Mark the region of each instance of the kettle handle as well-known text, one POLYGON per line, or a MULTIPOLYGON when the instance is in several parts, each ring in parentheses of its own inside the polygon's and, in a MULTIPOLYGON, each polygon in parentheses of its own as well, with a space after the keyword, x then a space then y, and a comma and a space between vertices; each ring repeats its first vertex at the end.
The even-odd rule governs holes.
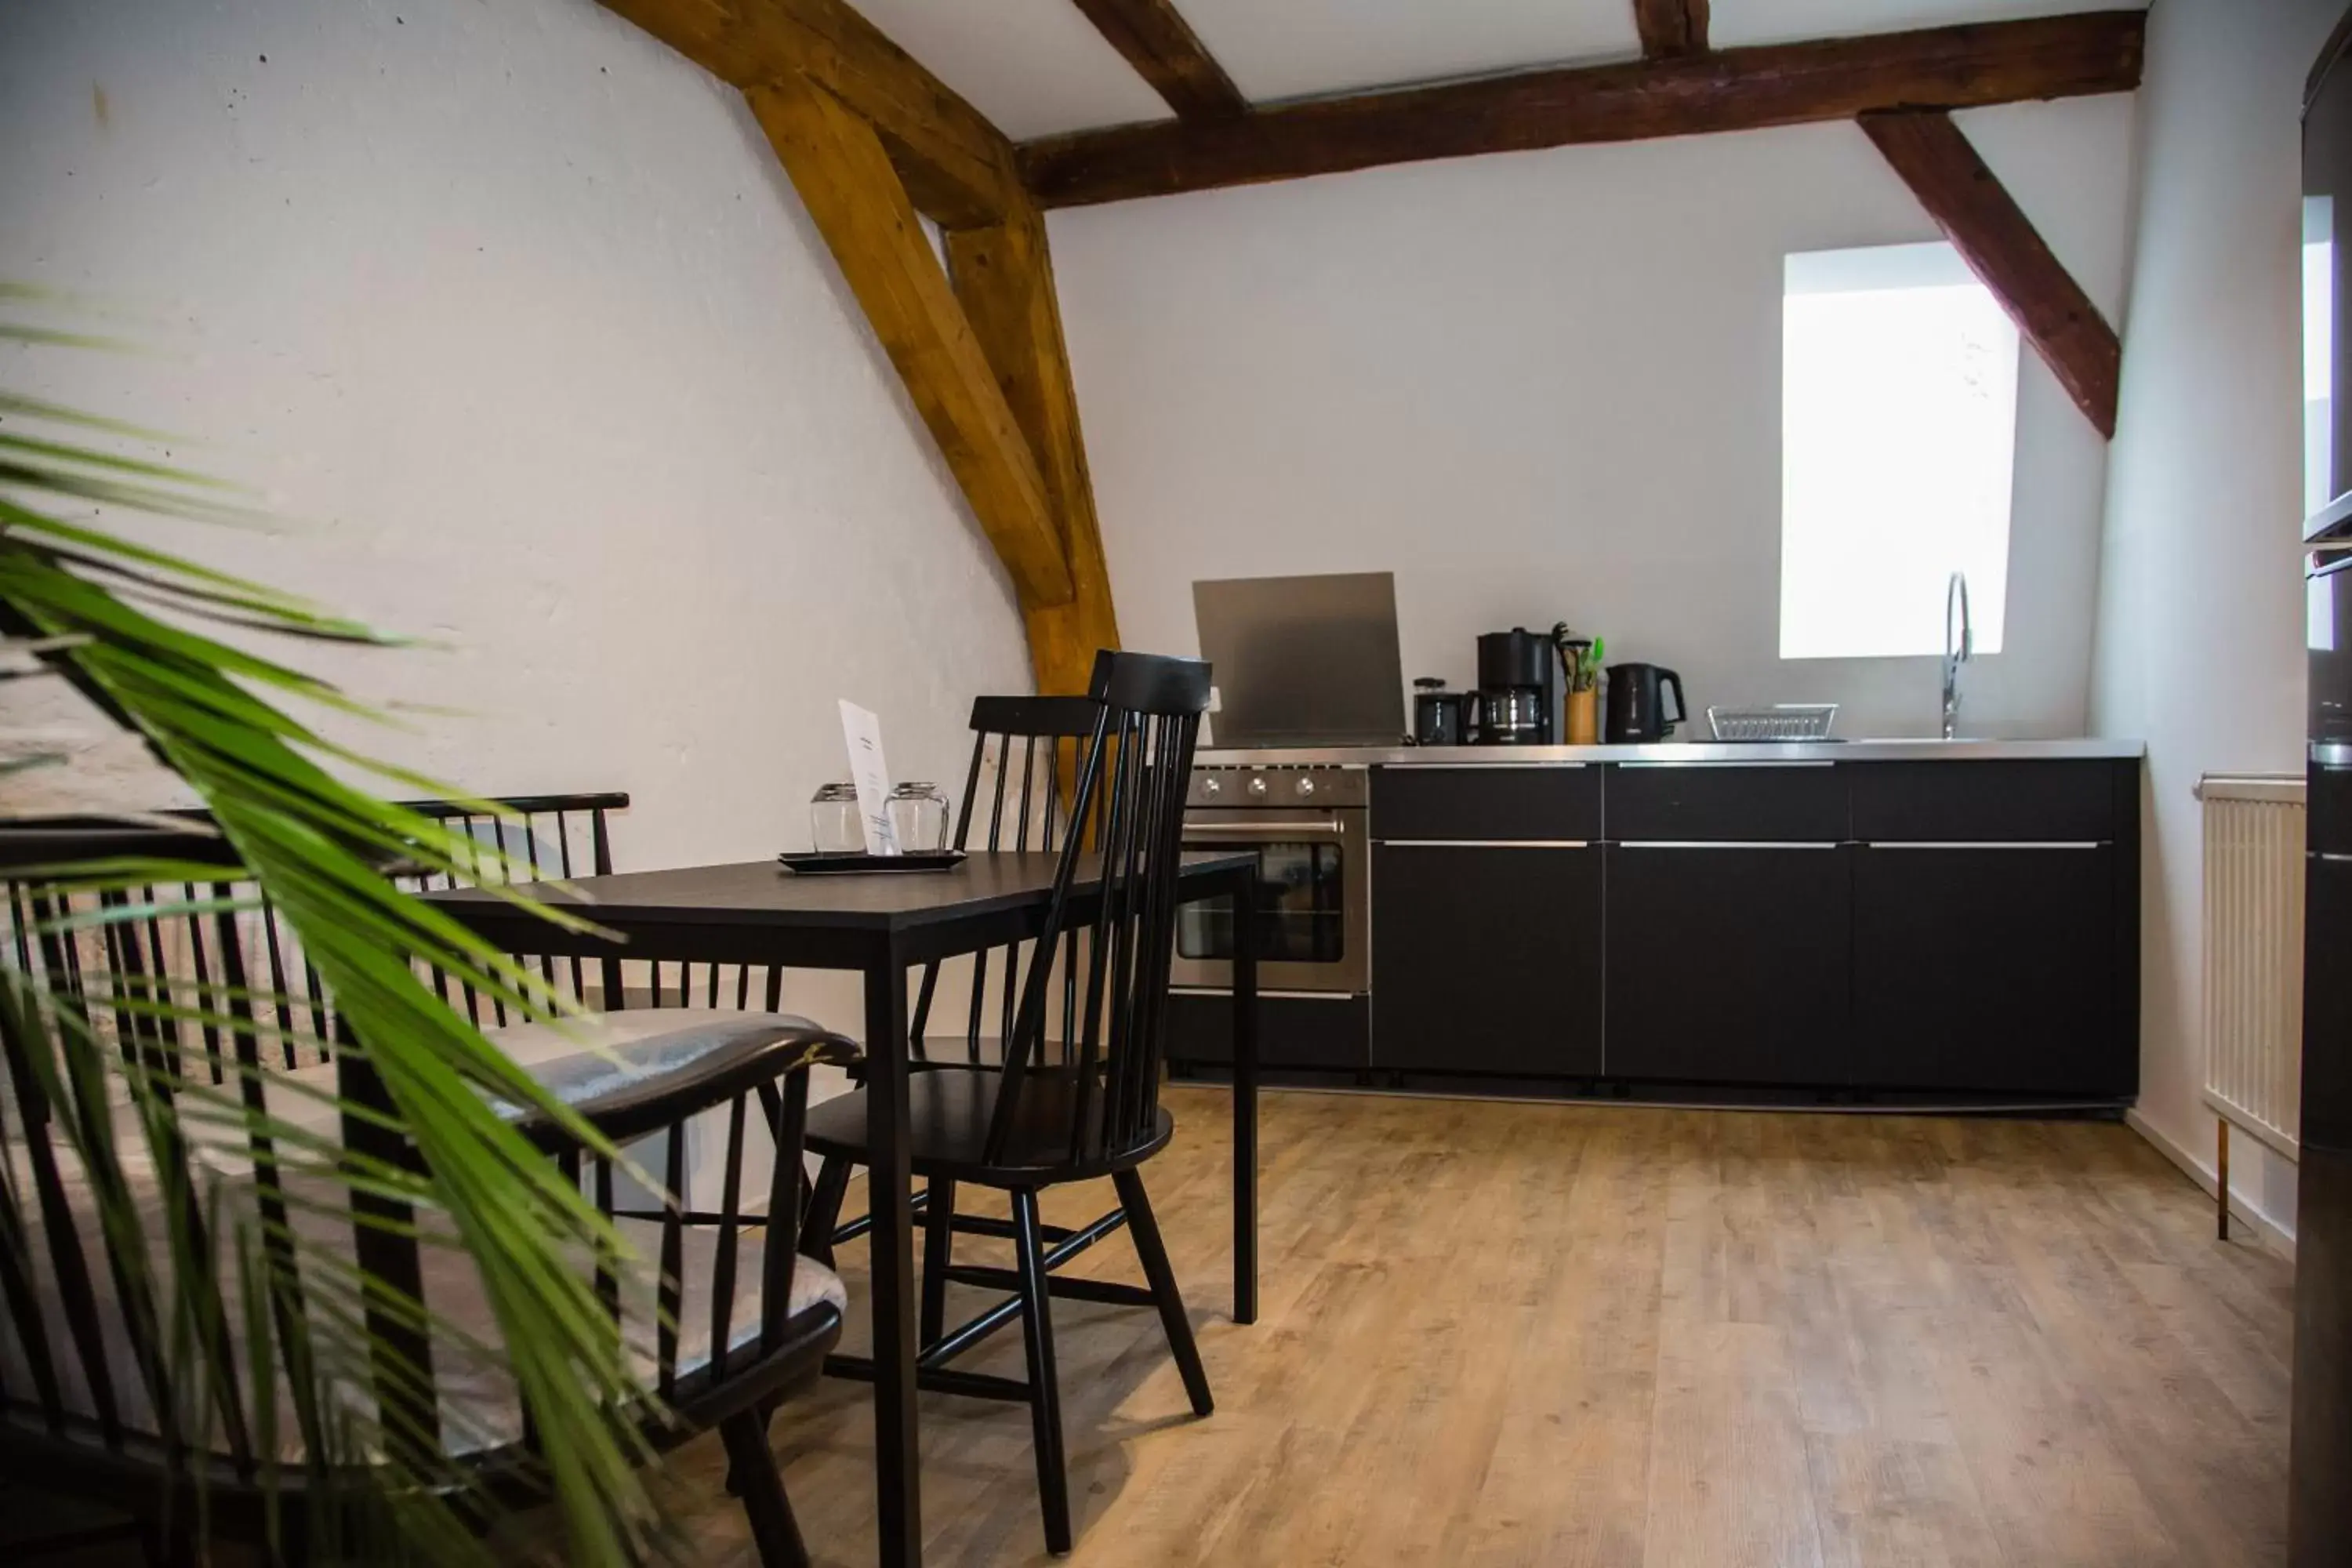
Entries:
POLYGON ((1686 722, 1688 719, 1686 701, 1678 672, 1669 669, 1661 669, 1659 677, 1661 688, 1671 686, 1674 694, 1675 712, 1671 719, 1665 718, 1662 710, 1660 717, 1660 727, 1662 734, 1672 730, 1677 724, 1686 722))

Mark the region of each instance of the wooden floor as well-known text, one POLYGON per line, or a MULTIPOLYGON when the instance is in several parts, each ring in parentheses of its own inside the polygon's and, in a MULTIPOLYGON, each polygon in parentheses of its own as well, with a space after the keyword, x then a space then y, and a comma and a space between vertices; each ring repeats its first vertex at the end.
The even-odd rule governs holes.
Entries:
MULTIPOLYGON (((2215 1242, 2207 1200, 2133 1132, 2113 1124, 1601 1109, 1277 1093, 1265 1100, 1264 1317, 1246 1329, 1230 1322, 1227 1105, 1219 1090, 1177 1089, 1178 1142, 1147 1173, 1199 1333, 1219 1409, 1194 1422, 1150 1312, 1072 1302, 1055 1307, 1080 1565, 1268 1564, 1819 1565, 2259 1565, 2283 1560, 2290 1268, 2256 1244, 2215 1242)), ((929 1563, 961 1567, 1045 1562, 1025 1410, 925 1394, 923 1484, 929 1563)), ((774 1436, 813 1552, 824 1565, 874 1563, 868 1391, 833 1382, 779 1414, 774 1436)), ((713 1445, 683 1451, 677 1478, 704 1563, 753 1562, 713 1445)), ((1047 1217, 1076 1222, 1108 1206, 1108 1184, 1052 1194, 1047 1217)), ((968 1364, 1020 1376, 1019 1335, 1004 1333, 968 1364)), ((1087 1257, 1087 1272, 1140 1279, 1123 1238, 1087 1257)), ((862 1323, 862 1245, 843 1257, 862 1323)))

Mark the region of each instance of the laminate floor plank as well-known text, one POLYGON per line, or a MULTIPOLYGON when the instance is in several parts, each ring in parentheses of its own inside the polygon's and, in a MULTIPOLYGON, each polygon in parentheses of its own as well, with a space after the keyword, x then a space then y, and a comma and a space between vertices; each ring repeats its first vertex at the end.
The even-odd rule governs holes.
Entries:
MULTIPOLYGON (((2280 1558, 2292 1270, 2258 1244, 2215 1242, 2205 1196, 2129 1130, 2115 1123, 1685 1110, 1271 1092, 1263 1100, 1261 1321, 1231 1322, 1228 1105, 1222 1089, 1174 1085, 1177 1142, 1145 1170, 1218 1405, 1194 1421, 1150 1311, 1068 1301, 1055 1306, 1079 1568, 1299 1568, 1433 1564, 1447 1568, 2259 1568, 2280 1558)), ((1026 1415, 1019 1407, 923 1394, 923 1503, 928 1560, 958 1568, 1045 1564, 1026 1415)), ((824 1382, 779 1412, 772 1436, 808 1542, 823 1568, 873 1562, 871 1405, 863 1384, 824 1382)), ((667 1479, 698 1562, 726 1568, 754 1562, 715 1442, 682 1449, 667 1479)), ((1140 1279, 1130 1243, 1114 1235, 1072 1265, 1089 1277, 1140 1279)), ((1081 1224, 1109 1206, 1108 1185, 1047 1194, 1048 1220, 1081 1224)), ((844 1248, 853 1346, 864 1342, 865 1250, 844 1248)), ((961 1364, 1021 1376, 1019 1333, 1006 1331, 961 1364)), ((1006 1261, 1003 1243, 960 1240, 959 1259, 1006 1261)), ((959 1286, 950 1308, 971 1311, 992 1298, 959 1286)))

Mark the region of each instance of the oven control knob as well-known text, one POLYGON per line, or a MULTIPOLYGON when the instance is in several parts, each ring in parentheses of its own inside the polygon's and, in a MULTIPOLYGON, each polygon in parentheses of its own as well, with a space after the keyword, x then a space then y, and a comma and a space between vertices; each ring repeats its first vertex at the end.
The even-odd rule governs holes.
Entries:
POLYGON ((1248 790, 1253 797, 1265 797, 1268 793, 1268 784, 1263 777, 1253 777, 1249 782, 1248 790))
POLYGON ((1315 791, 1315 784, 1311 778, 1302 777, 1297 780, 1295 792, 1301 797, 1311 796, 1315 791))
POLYGON ((1222 794, 1222 783, 1213 776, 1202 780, 1202 792, 1205 796, 1215 797, 1222 794))

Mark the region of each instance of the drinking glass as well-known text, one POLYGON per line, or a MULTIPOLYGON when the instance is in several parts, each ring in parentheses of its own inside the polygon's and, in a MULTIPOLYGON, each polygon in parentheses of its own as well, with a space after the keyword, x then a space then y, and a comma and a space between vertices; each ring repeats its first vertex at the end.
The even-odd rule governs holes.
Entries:
POLYGON ((825 784, 814 795, 810 805, 813 848, 818 854, 841 854, 862 853, 865 848, 864 826, 855 785, 847 780, 825 784))
POLYGON ((906 853, 935 852, 947 847, 949 808, 945 795, 931 782, 908 781, 893 787, 885 805, 899 848, 906 853))

